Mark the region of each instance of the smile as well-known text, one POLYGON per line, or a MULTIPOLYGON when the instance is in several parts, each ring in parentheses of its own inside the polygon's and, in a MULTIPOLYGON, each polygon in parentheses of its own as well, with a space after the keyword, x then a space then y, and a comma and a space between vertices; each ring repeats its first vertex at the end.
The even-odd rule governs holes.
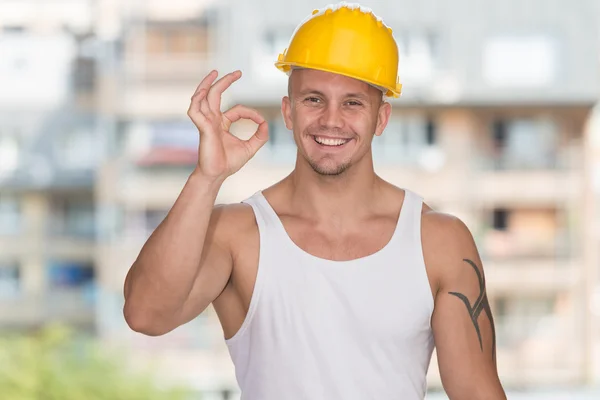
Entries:
POLYGON ((352 139, 334 138, 330 138, 317 136, 313 136, 314 141, 319 144, 323 146, 337 147, 342 146, 350 141, 352 139))

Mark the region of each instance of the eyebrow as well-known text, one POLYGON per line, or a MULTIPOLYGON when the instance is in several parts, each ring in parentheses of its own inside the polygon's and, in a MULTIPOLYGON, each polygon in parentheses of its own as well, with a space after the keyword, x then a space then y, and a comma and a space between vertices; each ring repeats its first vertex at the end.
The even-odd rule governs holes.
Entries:
POLYGON ((369 96, 364 94, 365 93, 349 93, 344 96, 346 97, 351 97, 361 99, 367 101, 365 100, 369 100, 369 96))
POLYGON ((299 92, 299 96, 303 96, 311 94, 320 96, 325 97, 325 95, 321 92, 317 90, 310 89, 306 89, 299 92))
MULTIPOLYGON (((348 98, 355 98, 367 101, 369 100, 369 96, 359 92, 354 93, 353 91, 352 93, 348 93, 343 96, 343 97, 348 98)), ((325 94, 315 89, 305 89, 307 90, 300 91, 299 94, 301 96, 305 96, 311 94, 323 97, 326 97, 325 94)))

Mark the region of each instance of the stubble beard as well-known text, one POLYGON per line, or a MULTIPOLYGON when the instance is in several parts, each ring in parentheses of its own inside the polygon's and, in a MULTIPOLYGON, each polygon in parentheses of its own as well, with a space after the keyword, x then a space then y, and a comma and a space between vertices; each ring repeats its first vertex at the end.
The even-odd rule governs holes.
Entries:
MULTIPOLYGON (((344 161, 336 165, 331 166, 332 159, 330 163, 327 159, 330 156, 326 156, 320 163, 308 157, 307 156, 307 160, 312 169, 318 174, 322 176, 338 176, 343 174, 351 165, 351 161, 344 161), (326 165, 320 165, 324 163, 326 165)), ((314 140, 312 136, 319 136, 319 134, 326 135, 330 130, 321 129, 321 128, 312 129, 308 128, 307 132, 309 136, 310 140, 314 140)), ((348 135, 342 135, 346 137, 350 135, 348 135)))

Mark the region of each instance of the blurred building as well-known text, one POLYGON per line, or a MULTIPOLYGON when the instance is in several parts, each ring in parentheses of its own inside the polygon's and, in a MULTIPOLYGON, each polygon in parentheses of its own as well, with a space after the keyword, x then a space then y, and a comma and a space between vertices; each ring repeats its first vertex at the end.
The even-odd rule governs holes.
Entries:
POLYGON ((96 135, 93 98, 95 67, 93 56, 91 1, 43 1, 0 2, 0 323, 3 329, 30 329, 45 323, 57 321, 67 322, 87 330, 93 330, 95 325, 95 295, 97 272, 95 261, 94 169, 101 157, 101 142, 96 135))
MULTIPOLYGON (((591 214, 591 223, 587 225, 585 235, 597 244, 590 249, 588 256, 592 270, 588 280, 588 291, 592 294, 589 300, 589 304, 592 316, 589 333, 589 340, 592 344, 590 352, 595 360, 600 359, 600 327, 599 323, 600 315, 600 275, 598 271, 600 264, 600 226, 600 107, 599 102, 594 109, 587 128, 588 135, 586 145, 586 150, 591 161, 588 165, 587 173, 590 192, 586 198, 586 206, 591 214)), ((596 378, 600 375, 600 366, 596 362, 590 375, 596 378)))
MULTIPOLYGON (((49 18, 30 18, 37 0, 0 3, 0 255, 0 325, 21 328, 59 319, 96 331, 108 342, 139 350, 139 363, 159 360, 167 378, 183 380, 221 399, 220 391, 236 385, 219 324, 212 310, 163 337, 151 338, 130 332, 122 318, 123 279, 144 242, 168 212, 196 162, 199 135, 186 114, 191 96, 203 76, 215 67, 222 74, 241 68, 244 76, 225 94, 224 109, 238 102, 259 109, 270 121, 270 141, 245 168, 225 182, 217 202, 237 202, 282 178, 292 170, 296 152, 291 133, 284 128, 279 105, 286 92, 287 77, 272 66, 299 22, 325 2, 171 0, 165 1, 70 0, 69 7, 45 9, 49 18)), ((499 371, 506 386, 572 385, 600 379, 593 341, 600 339, 594 302, 598 278, 598 234, 592 234, 597 216, 591 183, 593 152, 587 151, 590 112, 599 95, 598 27, 593 0, 580 0, 577 7, 556 1, 383 1, 364 1, 392 27, 399 45, 404 95, 393 102, 394 114, 386 132, 373 142, 377 173, 394 184, 419 192, 433 208, 459 216, 472 230, 485 266, 490 300, 496 320, 499 371)), ((432 387, 440 386, 435 355, 429 372, 432 387)), ((246 135, 254 127, 239 125, 239 135, 246 135)))
POLYGON ((215 399, 227 398, 221 393, 235 386, 233 371, 216 317, 211 309, 190 323, 162 337, 153 338, 132 332, 123 319, 123 284, 126 274, 147 238, 166 215, 197 161, 198 132, 187 116, 190 99, 201 79, 213 68, 220 68, 224 45, 225 7, 217 2, 191 0, 122 2, 103 0, 98 2, 96 30, 102 51, 98 66, 97 83, 98 118, 107 146, 107 157, 99 171, 96 186, 96 203, 100 224, 97 257, 101 272, 102 287, 98 302, 98 327, 100 335, 109 343, 126 346, 136 354, 135 360, 141 364, 157 361, 162 367, 164 379, 181 381, 198 389, 208 400, 212 394, 215 399))

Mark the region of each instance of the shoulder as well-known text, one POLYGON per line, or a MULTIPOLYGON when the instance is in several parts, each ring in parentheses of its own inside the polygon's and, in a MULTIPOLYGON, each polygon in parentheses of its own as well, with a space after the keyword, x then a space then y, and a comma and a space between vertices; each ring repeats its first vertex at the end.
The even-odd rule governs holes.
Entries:
POLYGON ((211 218, 212 222, 224 225, 228 225, 231 223, 236 222, 242 225, 250 224, 255 220, 252 208, 249 204, 243 203, 232 203, 230 204, 218 204, 213 207, 211 218))
POLYGON ((444 247, 446 251, 451 251, 462 250, 469 247, 473 241, 473 237, 468 227, 461 219, 454 215, 437 211, 424 204, 422 212, 421 224, 422 226, 422 238, 423 242, 438 247, 444 247))
POLYGON ((230 204, 219 204, 214 206, 211 214, 208 235, 212 236, 217 243, 230 248, 236 243, 257 231, 257 226, 253 210, 250 205, 243 203, 232 203, 230 204))
POLYGON ((439 289, 471 275, 483 274, 483 269, 473 236, 466 224, 459 218, 451 214, 436 211, 424 205, 422 215, 422 230, 421 235, 424 259, 429 274, 431 274, 438 290, 439 289), (472 268, 477 268, 476 274, 472 268))

